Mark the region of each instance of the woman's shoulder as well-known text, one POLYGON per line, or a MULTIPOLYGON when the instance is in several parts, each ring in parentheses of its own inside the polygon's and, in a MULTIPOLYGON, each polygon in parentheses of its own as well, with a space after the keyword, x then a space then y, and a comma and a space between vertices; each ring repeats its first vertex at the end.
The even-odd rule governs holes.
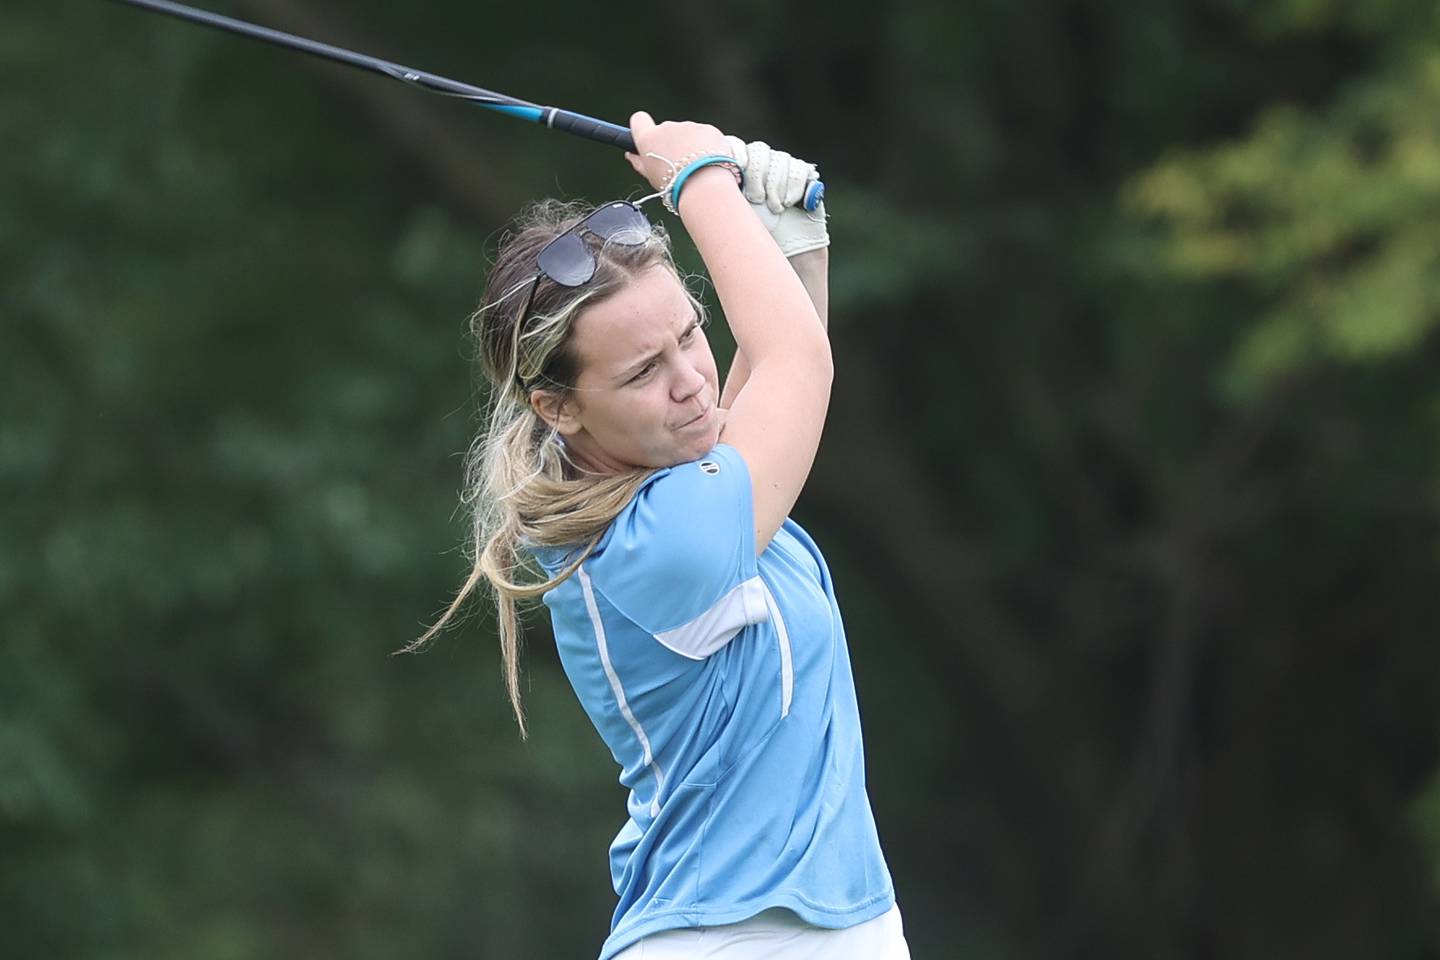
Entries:
MULTIPOLYGON (((740 522, 749 509, 750 479, 743 457, 733 447, 719 443, 699 459, 656 469, 638 486, 630 499, 605 529, 586 561, 588 565, 608 555, 624 554, 629 561, 633 552, 641 549, 653 556, 670 546, 685 547, 688 541, 706 537, 715 525, 740 522)), ((573 563, 587 544, 527 547, 544 569, 552 575, 573 563)))
POLYGON ((730 528, 741 522, 749 525, 752 520, 750 478, 743 460, 734 448, 722 444, 713 448, 701 458, 660 469, 639 489, 606 532, 606 546, 623 550, 660 547, 668 543, 684 546, 710 542, 722 527, 730 528))
POLYGON ((699 459, 662 469, 642 487, 611 524, 583 566, 595 587, 636 622, 662 629, 674 626, 704 610, 739 583, 757 574, 750 478, 737 451, 721 444, 699 459))

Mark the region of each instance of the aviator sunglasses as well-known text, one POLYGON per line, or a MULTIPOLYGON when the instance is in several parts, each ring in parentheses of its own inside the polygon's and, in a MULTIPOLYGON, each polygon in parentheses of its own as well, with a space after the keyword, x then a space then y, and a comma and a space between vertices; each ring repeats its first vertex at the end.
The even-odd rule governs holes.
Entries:
POLYGON ((547 278, 561 286, 573 288, 585 285, 594 277, 598 262, 595 251, 585 239, 586 233, 604 243, 615 243, 627 246, 637 246, 646 243, 653 231, 652 224, 635 203, 628 201, 614 201, 597 208, 569 230, 550 241, 537 255, 537 270, 524 308, 520 314, 515 327, 516 382, 523 394, 527 385, 518 372, 518 348, 521 331, 533 305, 541 279, 547 278))

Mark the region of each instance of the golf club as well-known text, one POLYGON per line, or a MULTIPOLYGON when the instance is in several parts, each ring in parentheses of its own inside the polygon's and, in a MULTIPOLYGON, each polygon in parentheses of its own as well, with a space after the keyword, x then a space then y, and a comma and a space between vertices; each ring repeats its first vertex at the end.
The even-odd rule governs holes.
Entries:
MULTIPOLYGON (((491 110, 527 120, 631 152, 636 150, 629 128, 556 107, 539 105, 440 76, 344 49, 165 0, 117 0, 123 3, 219 29, 239 34, 381 74, 427 91, 466 100, 491 110)), ((816 181, 806 192, 802 205, 807 210, 814 211, 824 197, 824 185, 816 181)))

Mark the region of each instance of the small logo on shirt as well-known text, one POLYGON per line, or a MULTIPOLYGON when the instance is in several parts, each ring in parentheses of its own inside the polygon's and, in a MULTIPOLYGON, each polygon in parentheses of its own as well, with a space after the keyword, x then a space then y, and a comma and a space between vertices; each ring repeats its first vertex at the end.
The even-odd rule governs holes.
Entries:
POLYGON ((702 472, 709 476, 716 476, 720 471, 720 467, 718 463, 710 460, 699 461, 699 467, 702 472))

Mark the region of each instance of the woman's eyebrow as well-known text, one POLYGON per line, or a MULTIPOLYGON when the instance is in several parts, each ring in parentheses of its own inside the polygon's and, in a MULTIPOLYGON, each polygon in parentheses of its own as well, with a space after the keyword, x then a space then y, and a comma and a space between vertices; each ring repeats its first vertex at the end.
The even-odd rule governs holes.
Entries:
POLYGON ((663 353, 663 348, 649 353, 635 360, 628 365, 612 379, 617 382, 628 379, 632 374, 650 362, 660 357, 663 353))
MULTIPOLYGON (((630 363, 612 378, 612 382, 620 382, 629 378, 632 374, 645 365, 661 356, 665 350, 661 348, 648 353, 638 358, 630 363)), ((700 319, 698 315, 693 309, 685 321, 683 327, 677 335, 677 339, 682 336, 692 328, 699 325, 700 319)))

